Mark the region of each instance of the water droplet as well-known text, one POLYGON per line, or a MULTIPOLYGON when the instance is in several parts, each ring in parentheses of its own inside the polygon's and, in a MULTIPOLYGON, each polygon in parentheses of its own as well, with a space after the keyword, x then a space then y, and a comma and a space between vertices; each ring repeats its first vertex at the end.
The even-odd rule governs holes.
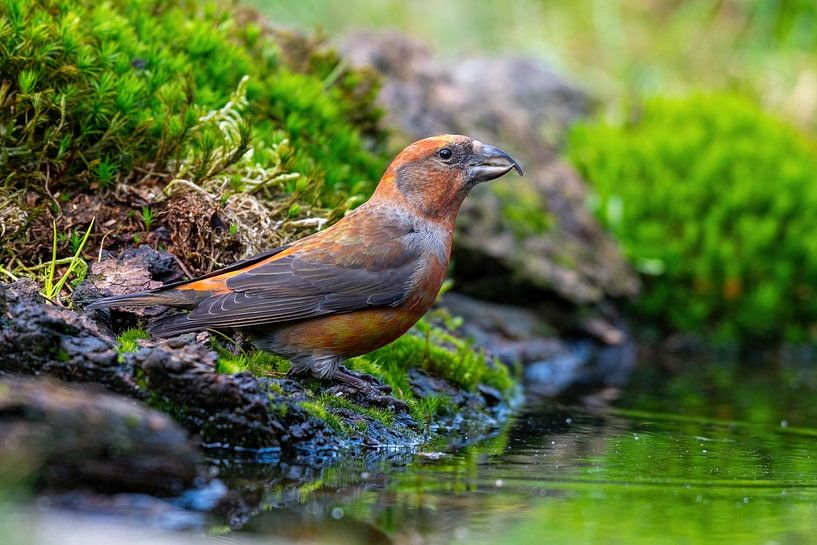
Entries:
POLYGON ((495 486, 498 488, 502 487, 503 485, 504 484, 502 479, 497 479, 495 482, 495 486))
POLYGON ((746 504, 748 504, 750 500, 749 499, 748 497, 744 497, 743 499, 743 503, 746 504))
POLYGON ((786 420, 782 420, 780 423, 781 428, 787 428, 788 426, 788 421, 786 420))
POLYGON ((570 417, 566 418, 565 422, 568 424, 572 424, 572 418, 568 418, 570 417))
POLYGON ((336 507, 332 509, 331 514, 332 518, 337 520, 341 519, 344 515, 344 510, 340 507, 336 507))

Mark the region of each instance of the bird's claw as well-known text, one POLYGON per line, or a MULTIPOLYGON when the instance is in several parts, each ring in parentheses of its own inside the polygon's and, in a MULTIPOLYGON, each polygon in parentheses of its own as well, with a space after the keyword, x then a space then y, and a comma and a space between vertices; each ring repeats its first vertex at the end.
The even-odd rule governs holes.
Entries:
POLYGON ((327 394, 336 395, 353 396, 358 400, 368 405, 372 405, 387 408, 391 407, 397 412, 408 412, 408 405, 404 402, 390 395, 382 393, 382 391, 366 383, 367 387, 360 388, 355 384, 344 383, 332 387, 327 390, 327 394))
POLYGON ((340 380, 360 390, 365 390, 361 383, 367 383, 372 389, 377 390, 385 394, 392 394, 392 387, 383 383, 377 378, 370 374, 350 370, 343 366, 340 366, 337 372, 336 377, 340 380))
POLYGON ((372 404, 383 407, 391 407, 397 412, 408 412, 409 408, 406 403, 390 395, 375 395, 368 398, 372 403, 372 404))

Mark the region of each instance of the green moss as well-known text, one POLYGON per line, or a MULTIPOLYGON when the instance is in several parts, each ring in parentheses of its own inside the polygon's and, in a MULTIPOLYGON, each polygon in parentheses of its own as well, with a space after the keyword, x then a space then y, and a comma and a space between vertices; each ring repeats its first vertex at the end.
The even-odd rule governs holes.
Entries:
MULTIPOLYGON (((347 364, 350 369, 377 377, 392 388, 395 397, 405 402, 416 422, 429 424, 436 415, 450 413, 453 408, 450 399, 438 395, 422 399, 413 394, 408 373, 412 367, 423 369, 433 375, 442 377, 457 385, 472 391, 480 384, 492 386, 508 396, 515 384, 506 366, 488 358, 480 351, 475 351, 468 342, 453 335, 442 327, 456 328, 460 321, 449 316, 440 316, 443 326, 431 325, 422 320, 417 327, 424 337, 411 333, 405 335, 390 345, 370 354, 349 360, 347 364)), ((326 385, 325 381, 304 376, 302 383, 310 399, 301 404, 310 414, 326 422, 333 429, 347 435, 353 430, 341 417, 333 413, 332 409, 345 409, 388 426, 394 425, 395 414, 392 410, 361 406, 344 397, 325 394, 317 395, 310 393, 322 390, 326 385)), ((222 373, 251 372, 256 375, 285 374, 291 366, 289 361, 273 354, 260 351, 235 355, 214 339, 213 346, 218 353, 217 370, 222 373)), ((273 380, 270 387, 278 394, 284 393, 273 380)), ((354 423, 358 430, 364 424, 354 423)))
POLYGON ((500 392, 507 393, 513 386, 513 381, 506 367, 487 358, 482 351, 476 351, 468 341, 458 338, 442 328, 430 324, 422 319, 417 325, 417 329, 422 336, 410 332, 393 343, 361 358, 356 358, 353 365, 355 369, 377 375, 383 375, 392 386, 398 386, 401 391, 410 390, 406 373, 410 367, 420 368, 434 375, 442 377, 457 385, 472 391, 481 383, 497 388, 500 392))
POLYGON ((413 394, 408 374, 412 367, 422 369, 432 375, 444 378, 457 385, 473 392, 480 383, 494 387, 504 395, 510 395, 515 383, 506 366, 489 358, 481 351, 476 351, 469 342, 459 338, 442 328, 422 320, 415 326, 421 336, 414 332, 408 333, 389 345, 367 355, 352 359, 348 362, 349 368, 376 376, 392 387, 394 395, 408 404, 413 416, 420 422, 431 419, 429 415, 450 408, 446 399, 425 400, 419 399, 413 394))
POLYGON ((327 425, 335 431, 342 434, 347 435, 351 432, 351 429, 343 422, 341 418, 328 410, 324 404, 319 401, 303 401, 298 404, 309 414, 327 423, 327 425))
POLYGON ((284 374, 289 370, 291 363, 287 360, 277 355, 261 351, 256 351, 235 355, 220 347, 217 349, 219 356, 217 362, 217 371, 221 373, 235 373, 248 371, 257 376, 273 374, 284 374))
POLYGON ((434 417, 440 415, 451 414, 453 410, 453 406, 449 397, 437 395, 427 396, 427 397, 414 400, 414 403, 410 404, 410 409, 412 416, 417 422, 421 422, 430 425, 434 417))
POLYGON ((383 424, 389 426, 393 424, 395 416, 394 412, 390 410, 372 407, 370 408, 364 407, 353 402, 344 397, 324 394, 317 398, 316 402, 328 407, 341 408, 349 410, 361 415, 366 416, 383 424))
POLYGON ((645 290, 635 309, 642 318, 666 331, 696 332, 723 341, 758 342, 787 339, 791 341, 817 340, 817 296, 813 280, 817 275, 817 215, 813 214, 817 203, 817 145, 791 127, 766 114, 750 101, 730 95, 697 95, 686 98, 649 100, 617 122, 598 121, 575 127, 570 140, 570 157, 597 193, 590 204, 599 219, 616 235, 644 278, 645 290))
POLYGON ((138 341, 149 339, 150 335, 146 330, 139 328, 135 328, 124 331, 116 337, 117 343, 116 348, 117 352, 120 356, 127 353, 134 352, 139 349, 138 341))
POLYGON ((0 154, 0 176, 8 186, 43 190, 47 178, 51 188, 107 187, 141 178, 130 176, 134 168, 146 167, 171 179, 179 174, 196 183, 230 170, 251 154, 251 164, 271 178, 257 181, 286 194, 303 194, 302 201, 341 209, 371 191, 385 163, 375 122, 379 114, 374 102, 378 85, 370 74, 346 69, 334 52, 315 43, 307 47, 298 66, 289 64, 278 43, 255 21, 239 23, 232 3, 149 0, 114 0, 100 3, 92 0, 9 0, 0 4, 0 71, 6 75, 0 87, 0 145, 6 152, 0 154))

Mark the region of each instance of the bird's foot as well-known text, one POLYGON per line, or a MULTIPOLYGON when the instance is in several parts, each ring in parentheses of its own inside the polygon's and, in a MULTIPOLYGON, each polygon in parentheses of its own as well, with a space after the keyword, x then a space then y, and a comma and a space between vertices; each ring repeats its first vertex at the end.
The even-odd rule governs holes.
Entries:
POLYGON ((383 407, 392 407, 395 411, 402 412, 408 411, 408 405, 404 402, 388 394, 392 391, 390 387, 381 383, 374 377, 368 374, 352 372, 346 369, 341 367, 333 377, 341 383, 329 389, 328 393, 337 393, 354 396, 360 396, 362 401, 372 405, 383 407))
POLYGON ((336 372, 334 378, 361 390, 367 387, 375 389, 384 394, 391 394, 392 388, 388 385, 383 383, 372 375, 365 373, 353 371, 341 365, 336 372))

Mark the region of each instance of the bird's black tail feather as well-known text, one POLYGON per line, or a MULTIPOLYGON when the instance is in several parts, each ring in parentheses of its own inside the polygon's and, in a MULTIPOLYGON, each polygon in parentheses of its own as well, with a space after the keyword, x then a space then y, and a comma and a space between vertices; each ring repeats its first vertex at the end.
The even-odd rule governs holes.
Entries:
POLYGON ((177 308, 192 308, 200 300, 200 294, 192 290, 177 290, 173 289, 167 290, 160 288, 159 290, 147 292, 142 292, 130 294, 105 297, 95 300, 84 308, 91 309, 107 308, 113 306, 155 306, 162 305, 177 308))
POLYGON ((187 314, 170 314, 155 318, 148 324, 147 329, 153 336, 165 338, 192 332, 202 330, 201 325, 192 325, 187 319, 187 314))

